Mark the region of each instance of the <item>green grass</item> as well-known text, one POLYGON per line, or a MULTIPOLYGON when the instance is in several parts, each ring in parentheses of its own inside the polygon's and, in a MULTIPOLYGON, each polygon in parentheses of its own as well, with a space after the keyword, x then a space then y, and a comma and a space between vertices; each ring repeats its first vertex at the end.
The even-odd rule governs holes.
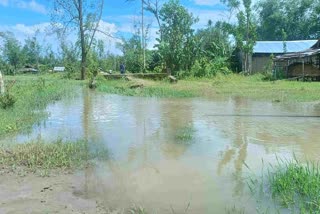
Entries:
POLYGON ((183 127, 178 130, 177 131, 175 135, 175 142, 179 144, 191 144, 193 142, 195 131, 194 127, 192 125, 188 125, 184 127, 183 127))
POLYGON ((107 150, 100 145, 94 148, 85 141, 67 142, 62 142, 60 139, 55 142, 50 143, 40 142, 31 142, 23 144, 0 144, 0 165, 7 167, 24 167, 30 170, 36 170, 45 169, 49 170, 54 169, 70 169, 83 166, 93 159, 100 158, 109 158, 109 154, 107 150))
POLYGON ((276 165, 269 165, 266 172, 263 168, 262 171, 262 177, 250 176, 248 180, 248 185, 251 192, 255 197, 261 210, 270 210, 270 208, 275 211, 266 213, 282 212, 289 213, 320 213, 320 167, 318 163, 310 162, 303 163, 294 158, 292 161, 279 159, 276 165))
POLYGON ((193 97, 197 96, 195 92, 189 90, 176 88, 167 81, 143 81, 144 85, 142 88, 131 88, 129 87, 135 84, 141 84, 140 81, 134 81, 132 82, 124 80, 104 80, 100 78, 98 81, 97 89, 102 92, 113 94, 118 94, 128 96, 152 97, 167 98, 182 98, 193 97))
POLYGON ((244 76, 242 75, 233 74, 231 75, 219 75, 210 79, 209 78, 203 79, 191 78, 180 80, 175 84, 171 84, 167 81, 160 81, 140 80, 136 81, 114 80, 106 80, 100 77, 98 80, 98 90, 103 92, 131 96, 158 97, 180 98, 189 97, 207 97, 211 98, 222 97, 236 97, 249 98, 255 100, 262 100, 278 102, 299 102, 320 101, 320 82, 307 82, 287 81, 283 80, 277 81, 265 81, 263 75, 244 76), (144 88, 130 89, 130 86, 142 82, 144 88))
POLYGON ((48 116, 44 110, 48 104, 57 101, 66 96, 73 96, 76 83, 73 81, 62 79, 55 75, 46 75, 42 76, 34 75, 25 75, 23 76, 6 76, 5 79, 6 86, 9 92, 14 98, 16 101, 12 107, 6 109, 0 108, 0 136, 4 134, 25 130, 32 127, 32 125, 44 119, 48 116))
POLYGON ((212 85, 214 87, 217 94, 223 96, 233 96, 244 97, 259 100, 264 100, 280 102, 297 102, 320 101, 320 82, 308 82, 288 81, 284 80, 274 81, 263 81, 263 75, 256 75, 247 77, 239 75, 230 75, 228 76, 218 76, 213 80, 212 85))
POLYGON ((300 213, 320 213, 320 168, 318 164, 309 162, 304 164, 296 160, 292 161, 282 161, 280 165, 276 167, 273 171, 269 172, 268 178, 270 185, 270 190, 272 194, 273 199, 278 203, 287 208, 298 211, 300 213))

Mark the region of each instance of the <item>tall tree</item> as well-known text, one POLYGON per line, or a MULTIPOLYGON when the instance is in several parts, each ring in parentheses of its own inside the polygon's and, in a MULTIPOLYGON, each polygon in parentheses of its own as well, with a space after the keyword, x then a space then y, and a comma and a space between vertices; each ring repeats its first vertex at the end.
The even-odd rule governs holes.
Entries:
POLYGON ((41 47, 37 39, 37 38, 36 34, 35 36, 27 38, 25 41, 25 46, 24 44, 23 50, 26 55, 27 59, 26 63, 34 65, 36 64, 38 66, 40 58, 41 52, 41 47))
POLYGON ((171 0, 164 4, 159 13, 161 22, 161 26, 160 27, 162 35, 162 39, 158 45, 159 51, 161 55, 166 66, 168 72, 174 72, 187 67, 183 60, 185 56, 190 56, 192 53, 192 49, 188 46, 193 44, 192 40, 194 31, 191 27, 199 20, 193 16, 186 8, 182 6, 178 0, 171 0))
POLYGON ((259 24, 257 30, 259 39, 264 40, 276 40, 281 41, 283 36, 282 35, 282 29, 287 33, 287 40, 293 40, 314 39, 320 37, 319 26, 320 28, 319 18, 320 18, 319 14, 320 0, 261 0, 257 3, 257 7, 259 16, 259 24))
POLYGON ((236 42, 236 46, 237 50, 243 53, 243 60, 242 70, 247 73, 251 73, 250 58, 253 52, 253 48, 256 42, 257 38, 256 22, 253 15, 252 8, 252 0, 222 0, 229 7, 233 7, 232 11, 237 11, 237 19, 238 23, 235 25, 230 27, 230 29, 235 38, 236 42), (242 5, 243 7, 245 9, 242 9, 242 5))
POLYGON ((16 69, 19 68, 17 67, 24 64, 26 60, 26 56, 22 49, 20 42, 16 39, 12 33, 8 32, 2 35, 2 36, 4 40, 3 48, 2 53, 3 51, 3 56, 4 60, 16 69))
POLYGON ((85 79, 86 76, 87 58, 89 52, 96 33, 98 29, 102 14, 104 2, 104 0, 74 0, 70 1, 62 0, 54 0, 54 11, 52 15, 52 19, 55 24, 55 27, 61 28, 61 22, 63 25, 63 29, 72 28, 77 30, 80 43, 81 51, 81 79, 85 79))

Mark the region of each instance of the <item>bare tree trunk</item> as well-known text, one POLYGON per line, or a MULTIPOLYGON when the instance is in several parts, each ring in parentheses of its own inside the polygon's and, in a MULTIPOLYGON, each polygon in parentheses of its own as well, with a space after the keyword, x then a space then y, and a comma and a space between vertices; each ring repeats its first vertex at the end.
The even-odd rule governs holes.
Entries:
POLYGON ((4 81, 1 71, 0 72, 0 95, 3 95, 5 92, 4 81))
POLYGON ((84 80, 86 76, 86 60, 87 62, 86 55, 85 37, 83 22, 83 11, 82 0, 79 0, 78 2, 79 8, 78 6, 79 20, 79 25, 81 48, 81 80, 84 80))

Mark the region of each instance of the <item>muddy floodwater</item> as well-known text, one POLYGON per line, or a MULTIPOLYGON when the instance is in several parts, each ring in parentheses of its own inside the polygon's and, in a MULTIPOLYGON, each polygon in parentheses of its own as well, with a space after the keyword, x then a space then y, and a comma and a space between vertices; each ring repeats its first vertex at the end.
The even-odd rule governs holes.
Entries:
POLYGON ((276 163, 276 156, 291 159, 294 153, 299 159, 320 160, 320 134, 319 130, 320 118, 320 105, 315 103, 301 104, 290 104, 254 101, 238 98, 227 98, 212 100, 198 98, 194 99, 162 99, 118 96, 83 90, 76 98, 60 101, 48 106, 49 118, 40 124, 35 125, 31 132, 7 137, 1 141, 21 143, 41 139, 52 142, 57 139, 68 140, 86 139, 89 144, 101 144, 109 153, 109 160, 98 162, 96 167, 77 172, 73 181, 79 184, 74 193, 84 198, 96 199, 112 208, 127 208, 134 204, 142 206, 151 213, 225 213, 227 209, 234 206, 246 208, 246 213, 254 213, 257 205, 246 185, 246 178, 252 173, 260 174, 263 163, 276 163), (189 130, 187 143, 178 138, 182 130, 189 130), (245 168, 244 161, 252 170, 245 168))

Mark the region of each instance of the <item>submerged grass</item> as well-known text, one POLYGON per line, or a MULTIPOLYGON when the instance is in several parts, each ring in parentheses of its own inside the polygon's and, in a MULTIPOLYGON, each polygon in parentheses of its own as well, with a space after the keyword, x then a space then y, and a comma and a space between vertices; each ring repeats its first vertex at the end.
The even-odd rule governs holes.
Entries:
POLYGON ((295 159, 296 160, 290 161, 284 161, 272 171, 268 173, 270 188, 271 193, 274 200, 279 203, 283 206, 292 210, 298 211, 300 213, 320 213, 320 168, 318 164, 310 162, 304 164, 295 159))
POLYGON ((275 165, 268 165, 267 173, 263 173, 262 177, 258 178, 250 177, 248 181, 248 185, 251 192, 257 198, 260 208, 267 208, 264 206, 268 204, 267 211, 271 208, 274 212, 265 212, 268 213, 282 212, 289 213, 320 213, 320 167, 318 163, 310 162, 302 163, 295 158, 292 160, 286 160, 278 159, 278 163, 275 165))
POLYGON ((320 84, 317 82, 307 82, 287 81, 283 80, 279 81, 265 81, 263 75, 246 76, 235 74, 229 75, 218 75, 213 78, 202 79, 192 78, 180 80, 175 84, 171 84, 167 81, 143 81, 144 88, 131 89, 132 84, 136 83, 135 81, 115 80, 105 80, 102 76, 98 80, 98 90, 103 92, 131 96, 158 97, 180 98, 187 97, 223 97, 227 96, 248 98, 258 100, 264 100, 278 102, 295 102, 320 101, 320 84))
POLYGON ((49 169, 70 169, 76 167, 81 167, 88 163, 88 161, 98 158, 109 158, 109 154, 107 150, 101 147, 99 149, 90 147, 86 141, 67 142, 63 142, 60 140, 51 143, 39 142, 33 142, 22 144, 5 144, 0 145, 0 165, 7 167, 25 167, 30 170, 49 169))
POLYGON ((176 132, 175 137, 176 141, 175 142, 179 144, 190 144, 192 143, 194 138, 195 130, 193 126, 189 124, 189 125, 186 126, 181 128, 176 132))
POLYGON ((21 131, 30 128, 34 124, 40 121, 48 115, 44 110, 48 104, 61 99, 62 97, 74 95, 74 90, 76 83, 69 80, 65 80, 53 75, 39 75, 34 76, 28 75, 30 76, 14 76, 12 77, 6 76, 5 82, 8 89, 7 90, 15 99, 15 104, 11 107, 6 109, 0 108, 0 136, 7 133, 21 131))

